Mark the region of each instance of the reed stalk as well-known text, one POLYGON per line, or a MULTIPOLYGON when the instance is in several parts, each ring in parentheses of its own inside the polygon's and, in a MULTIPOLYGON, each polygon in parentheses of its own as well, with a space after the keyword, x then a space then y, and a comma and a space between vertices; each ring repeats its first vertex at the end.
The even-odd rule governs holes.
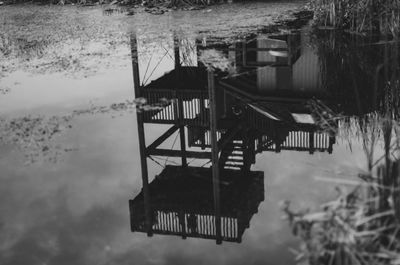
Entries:
POLYGON ((400 0, 311 0, 310 6, 314 11, 314 21, 317 26, 330 27, 349 30, 356 33, 362 33, 385 34, 396 36, 399 34, 400 22, 400 0))

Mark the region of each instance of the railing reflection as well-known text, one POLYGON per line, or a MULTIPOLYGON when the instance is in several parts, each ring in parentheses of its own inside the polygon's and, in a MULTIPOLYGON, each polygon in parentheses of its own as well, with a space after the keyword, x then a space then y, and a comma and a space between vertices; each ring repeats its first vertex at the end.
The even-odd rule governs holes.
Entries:
POLYGON ((177 166, 167 166, 149 185, 150 200, 149 204, 145 204, 143 191, 130 201, 131 221, 131 227, 132 231, 146 232, 146 222, 151 222, 151 234, 177 235, 183 238, 190 237, 214 239, 218 242, 226 241, 233 242, 241 242, 242 236, 252 217, 257 211, 258 206, 264 199, 264 184, 262 172, 248 172, 245 179, 239 170, 230 170, 226 169, 221 171, 220 195, 218 203, 221 211, 220 216, 216 216, 214 206, 211 168, 191 167, 184 168, 177 166), (146 221, 144 208, 151 212, 151 219, 146 221), (216 218, 220 218, 220 230, 216 226, 216 218))

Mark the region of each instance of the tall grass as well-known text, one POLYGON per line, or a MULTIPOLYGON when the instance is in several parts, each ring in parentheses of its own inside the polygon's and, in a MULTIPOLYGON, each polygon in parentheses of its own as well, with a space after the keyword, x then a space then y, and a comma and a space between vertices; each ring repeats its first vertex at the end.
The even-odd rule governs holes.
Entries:
POLYGON ((334 178, 322 177, 315 178, 319 181, 329 182, 337 187, 338 194, 337 198, 312 211, 293 211, 288 202, 283 205, 283 209, 290 222, 293 233, 302 240, 300 250, 293 250, 299 265, 392 265, 400 264, 400 166, 399 125, 398 121, 388 118, 377 113, 369 115, 368 119, 361 117, 353 117, 344 122, 344 126, 340 126, 340 131, 345 131, 349 138, 353 138, 360 134, 368 162, 368 169, 359 173, 358 178, 351 177, 345 178, 339 176, 334 178), (383 155, 373 157, 374 150, 378 143, 382 143, 383 155))
POLYGON ((373 38, 350 34, 337 34, 333 31, 317 31, 317 35, 311 40, 319 56, 322 73, 321 83, 332 93, 342 99, 342 106, 335 111, 343 111, 340 115, 334 113, 334 109, 316 108, 314 103, 311 109, 313 116, 319 116, 318 121, 326 131, 332 131, 340 138, 347 142, 351 151, 354 144, 361 145, 366 161, 366 168, 355 177, 351 174, 346 178, 338 176, 334 178, 317 178, 321 181, 329 182, 338 187, 339 194, 337 198, 312 211, 293 211, 286 202, 282 207, 289 219, 293 233, 302 240, 300 250, 294 250, 300 265, 367 265, 400 264, 400 81, 400 68, 398 36, 394 35, 393 40, 376 42, 373 38), (336 121, 339 126, 329 126, 336 121))
POLYGON ((314 11, 315 19, 315 23, 319 26, 330 26, 336 28, 347 29, 353 32, 360 33, 369 32, 383 34, 398 35, 400 27, 400 0, 311 0, 311 6, 314 11))
POLYGON ((343 34, 339 32, 331 31, 321 31, 317 30, 311 37, 311 42, 318 54, 321 71, 321 83, 324 88, 336 98, 341 99, 341 105, 339 111, 344 112, 348 115, 356 115, 360 116, 377 111, 381 116, 387 116, 392 119, 400 120, 400 62, 398 40, 397 35, 390 41, 381 41, 377 42, 374 37, 367 37, 351 34, 343 34))

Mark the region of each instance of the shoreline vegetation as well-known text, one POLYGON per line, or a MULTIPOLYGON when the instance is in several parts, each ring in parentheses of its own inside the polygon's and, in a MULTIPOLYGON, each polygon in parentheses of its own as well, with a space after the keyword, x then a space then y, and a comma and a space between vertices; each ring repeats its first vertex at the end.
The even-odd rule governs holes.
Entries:
MULTIPOLYGON (((233 0, 0 0, 0 6, 5 5, 12 5, 28 3, 36 4, 41 5, 68 5, 89 6, 104 5, 110 7, 105 9, 105 14, 109 13, 120 12, 118 7, 139 8, 137 7, 153 8, 175 10, 173 9, 190 10, 194 10, 204 8, 212 5, 226 3, 231 3, 233 0)), ((166 11, 158 13, 153 14, 162 14, 166 11)))
POLYGON ((314 13, 314 17, 313 21, 316 26, 325 28, 346 30, 353 33, 368 35, 380 35, 394 37, 398 37, 400 30, 400 0, 310 0, 309 7, 314 13))
MULTIPOLYGON (((338 193, 337 198, 320 205, 298 209, 288 201, 283 202, 282 209, 284 216, 288 220, 293 233, 300 241, 300 248, 292 250, 298 265, 400 265, 400 122, 400 95, 400 75, 399 46, 397 41, 389 41, 389 38, 398 39, 398 33, 385 31, 373 32, 372 28, 365 28, 362 35, 356 34, 340 34, 342 31, 326 30, 317 31, 314 41, 321 59, 321 63, 329 75, 324 76, 322 82, 329 85, 334 80, 341 80, 346 87, 345 91, 360 89, 360 95, 366 87, 365 83, 357 81, 357 75, 363 73, 371 79, 365 78, 365 82, 374 84, 374 90, 381 94, 367 104, 355 102, 359 109, 358 114, 344 116, 329 109, 317 109, 310 104, 310 111, 326 131, 332 131, 344 142, 348 142, 351 149, 350 139, 358 139, 365 154, 365 167, 355 172, 328 172, 327 176, 315 177, 315 181, 322 181, 331 185, 338 193), (336 131, 328 125, 337 121, 341 129, 336 131), (352 75, 343 75, 349 71, 352 75), (380 41, 373 41, 376 36, 380 41), (359 47, 370 47, 364 49, 359 47)), ((341 30, 351 30, 343 26, 341 30)), ((316 21, 314 26, 321 22, 316 21)))
POLYGON ((396 265, 400 264, 400 190, 399 182, 400 178, 399 140, 400 132, 399 122, 389 116, 376 113, 367 115, 364 121, 360 118, 351 118, 344 122, 349 131, 356 128, 363 132, 361 136, 368 161, 368 169, 357 174, 337 174, 332 172, 332 176, 315 177, 315 181, 321 181, 331 185, 337 192, 337 197, 332 200, 313 208, 293 210, 290 201, 284 201, 281 206, 284 216, 288 221, 293 234, 301 241, 298 249, 290 249, 295 256, 296 264, 301 265, 396 265), (379 145, 384 145, 384 154, 374 158, 374 150, 379 145))
MULTIPOLYGON (((344 30, 353 33, 366 35, 396 37, 400 34, 400 0, 309 0, 307 4, 301 10, 313 13, 313 25, 321 29, 327 29, 344 30)), ((121 12, 120 6, 129 8, 127 15, 134 15, 134 10, 140 7, 144 7, 147 12, 158 15, 164 14, 166 12, 177 9, 184 10, 193 10, 205 8, 213 5, 233 2, 233 0, 0 0, 0 6, 27 3, 31 3, 43 5, 51 4, 58 5, 70 5, 89 6, 100 5, 105 6, 104 14, 111 14, 115 12, 121 12)))
MULTIPOLYGON (((224 4, 229 4, 234 2, 234 0, 0 0, 0 6, 25 4, 48 5, 58 5, 62 6, 67 5, 73 5, 85 7, 86 6, 102 6, 104 15, 109 15, 121 13, 124 13, 129 16, 136 14, 141 9, 148 13, 155 15, 160 15, 173 10, 180 10, 187 11, 204 9, 212 6, 224 4)), ((312 18, 311 11, 304 6, 300 6, 299 11, 300 12, 294 11, 295 20, 299 20, 304 21, 304 15, 305 13, 308 21, 312 18)), ((236 2, 246 2, 246 0, 239 0, 236 2)), ((280 21, 285 23, 288 21, 280 21)))

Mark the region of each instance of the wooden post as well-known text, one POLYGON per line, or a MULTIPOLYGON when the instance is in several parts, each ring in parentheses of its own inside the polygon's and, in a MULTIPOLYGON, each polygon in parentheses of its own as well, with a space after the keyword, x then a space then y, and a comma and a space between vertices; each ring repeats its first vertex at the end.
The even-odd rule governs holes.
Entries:
POLYGON ((335 140, 335 136, 330 136, 329 138, 329 142, 328 153, 331 154, 333 150, 333 145, 336 141, 335 140))
POLYGON ((130 39, 131 49, 131 53, 132 67, 133 75, 134 87, 135 97, 137 98, 141 96, 140 85, 140 81, 139 68, 138 59, 137 40, 136 33, 131 33, 130 39))
MULTIPOLYGON (((146 229, 148 236, 153 236, 152 227, 152 223, 151 206, 149 186, 148 176, 147 155, 145 139, 145 134, 143 118, 143 113, 139 112, 136 112, 137 116, 137 122, 139 146, 140 157, 141 163, 142 185, 142 189, 144 197, 144 203, 146 223, 146 229)), ((136 34, 132 32, 130 42, 131 40, 131 52, 132 62, 133 76, 135 97, 137 98, 142 96, 142 88, 140 84, 139 71, 138 59, 136 34)))
POLYGON ((281 151, 281 144, 280 143, 276 143, 275 151, 276 153, 280 153, 281 151))
POLYGON ((250 144, 250 140, 248 136, 249 132, 245 132, 245 136, 241 139, 243 139, 243 143, 242 148, 244 157, 243 158, 243 166, 242 171, 245 172, 249 171, 249 170, 251 166, 251 161, 252 161, 250 149, 251 149, 250 144))
POLYGON ((144 197, 144 202, 146 222, 146 229, 148 236, 152 236, 153 232, 152 231, 152 226, 151 203, 149 186, 148 173, 147 160, 145 140, 145 136, 143 118, 143 113, 137 112, 137 121, 139 144, 140 157, 141 161, 142 184, 142 189, 144 197))
POLYGON ((261 135, 259 136, 258 136, 257 151, 261 149, 263 145, 262 142, 263 140, 261 135))
POLYGON ((312 154, 313 154, 315 150, 314 143, 314 134, 313 130, 310 130, 309 133, 309 153, 312 154))
POLYGON ((186 150, 185 133, 185 126, 181 125, 180 128, 180 141, 182 156, 182 160, 181 158, 182 163, 182 167, 187 167, 187 157, 186 150))
POLYGON ((176 94, 178 106, 177 107, 177 113, 179 126, 180 140, 180 144, 182 155, 181 159, 182 163, 182 167, 186 167, 187 165, 187 159, 186 148, 185 135, 184 116, 184 109, 183 98, 181 97, 179 92, 176 93, 176 94))
POLYGON ((181 66, 180 59, 180 54, 179 43, 179 39, 177 35, 175 33, 174 36, 174 55, 175 65, 175 69, 181 68, 179 67, 181 66))
POLYGON ((236 219, 237 217, 237 242, 240 243, 242 242, 242 236, 245 229, 244 224, 244 218, 243 216, 244 214, 242 210, 240 210, 237 214, 236 219))
POLYGON ((182 239, 186 239, 187 238, 186 231, 186 220, 184 211, 181 209, 178 214, 179 222, 181 226, 182 235, 182 239))
MULTIPOLYGON (((180 138, 180 143, 182 154, 182 167, 187 167, 186 145, 185 140, 185 136, 184 115, 184 111, 183 98, 180 97, 180 95, 179 91, 176 91, 178 106, 178 116, 180 138)), ((176 81, 178 85, 179 86, 179 79, 181 74, 180 71, 181 67, 180 60, 180 58, 179 39, 174 33, 174 49, 175 71, 175 75, 176 81)))
POLYGON ((247 54, 246 45, 246 41, 243 41, 241 42, 242 46, 242 62, 241 66, 245 66, 247 63, 247 54))
POLYGON ((219 152, 217 138, 217 125, 216 104, 216 100, 214 72, 210 69, 208 72, 208 90, 209 94, 210 124, 211 147, 212 167, 213 192, 214 200, 215 219, 216 243, 221 244, 222 243, 221 222, 220 199, 220 189, 219 162, 219 152))
POLYGON ((255 149, 256 151, 255 142, 255 137, 251 136, 250 138, 249 145, 249 149, 251 157, 251 164, 254 164, 256 161, 256 156, 255 149))
MULTIPOLYGON (((203 93, 200 98, 199 106, 200 110, 200 113, 203 127, 206 123, 206 119, 205 110, 206 110, 205 105, 205 97, 203 93)), ((206 135, 206 130, 203 130, 201 133, 201 149, 204 150, 206 146, 205 141, 206 143, 206 138, 205 133, 206 135)))

